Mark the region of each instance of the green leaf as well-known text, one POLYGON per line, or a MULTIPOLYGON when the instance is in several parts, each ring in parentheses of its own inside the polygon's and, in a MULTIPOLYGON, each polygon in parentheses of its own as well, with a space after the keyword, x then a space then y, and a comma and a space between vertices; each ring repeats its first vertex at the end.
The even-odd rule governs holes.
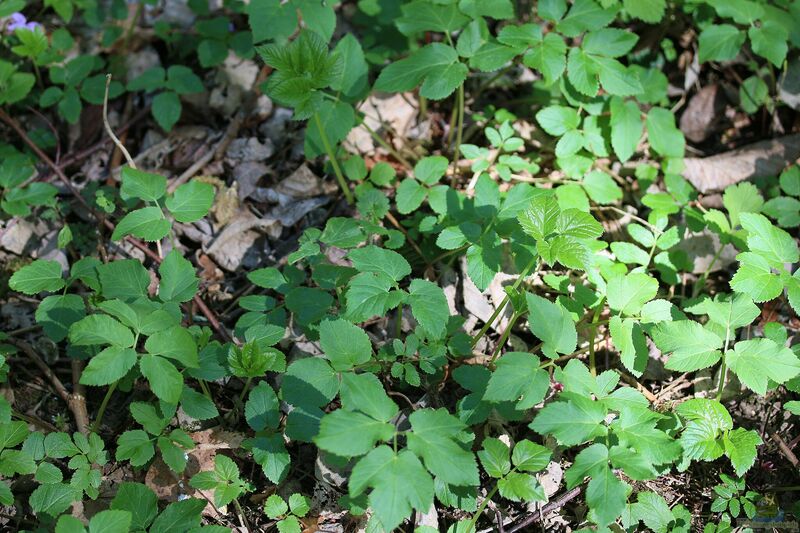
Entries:
POLYGON ((560 136, 569 131, 577 129, 580 124, 580 117, 578 113, 575 109, 569 107, 554 105, 542 109, 536 113, 536 118, 542 128, 549 134, 555 136, 560 136))
POLYGON ((450 95, 463 81, 466 77, 468 70, 466 66, 458 62, 458 54, 454 48, 440 43, 432 43, 414 52, 407 58, 394 62, 382 70, 375 84, 375 90, 386 92, 402 92, 411 90, 424 83, 420 93, 430 99, 442 99, 450 95))
POLYGON ((719 350, 723 344, 723 340, 703 327, 699 323, 689 320, 662 322, 652 331, 652 338, 658 348, 665 353, 673 353, 665 365, 668 369, 684 372, 688 372, 710 367, 721 359, 721 354, 719 350))
POLYGON ((445 174, 449 165, 449 161, 444 156, 431 156, 420 159, 416 164, 414 168, 414 177, 419 181, 427 185, 432 186, 436 184, 445 174))
POLYGON ((177 361, 186 367, 191 368, 196 368, 199 366, 198 359, 197 344, 193 336, 187 329, 180 326, 174 326, 172 327, 155 333, 148 338, 145 343, 145 348, 150 354, 163 356, 177 361))
POLYGON ((638 323, 635 319, 623 319, 619 316, 613 316, 609 323, 609 329, 613 343, 620 353, 620 360, 627 369, 637 377, 641 376, 645 371, 649 357, 646 340, 638 323))
POLYGON ((272 519, 276 519, 287 514, 289 508, 285 500, 281 496, 274 494, 267 498, 264 507, 265 514, 272 519))
POLYGON ((761 445, 762 441, 757 432, 752 430, 748 430, 741 428, 736 428, 728 433, 724 438, 725 453, 729 457, 738 477, 744 477, 745 473, 753 466, 757 455, 757 446, 761 445))
POLYGON ((732 429, 733 423, 730 415, 722 404, 716 400, 700 399, 691 399, 679 405, 676 409, 679 415, 688 421, 680 439, 684 452, 685 457, 689 459, 699 459, 710 461, 719 458, 724 452, 723 443, 718 439, 720 432, 732 429))
POLYGON ((748 251, 737 255, 736 259, 740 262, 739 268, 730 281, 731 288, 735 291, 747 294, 756 302, 762 302, 770 300, 778 296, 784 288, 780 278, 772 273, 770 263, 760 255, 748 251))
POLYGON ((781 189, 787 194, 795 197, 800 196, 800 167, 796 164, 789 167, 780 174, 779 181, 781 189))
POLYGON ((321 449, 343 457, 353 457, 363 455, 372 450, 377 442, 386 441, 392 438, 395 433, 395 427, 391 424, 376 420, 364 414, 343 409, 339 409, 322 417, 319 433, 314 439, 315 444, 321 449))
POLYGON ((643 132, 643 124, 639 107, 632 101, 624 101, 622 98, 616 97, 611 99, 610 109, 611 115, 610 125, 611 127, 611 143, 614 151, 622 163, 630 159, 636 151, 643 132))
POLYGON ((388 422, 398 413, 398 407, 387 395, 382 384, 374 374, 357 374, 347 373, 342 375, 342 381, 340 389, 340 396, 343 408, 352 411, 360 411, 381 422, 388 422))
POLYGON ((207 183, 193 180, 178 187, 173 195, 167 198, 166 202, 166 206, 175 219, 180 222, 188 223, 196 221, 206 216, 213 203, 215 195, 214 187, 207 183))
POLYGON ((618 479, 610 468, 606 467, 597 471, 589 483, 586 490, 586 501, 590 510, 589 516, 598 526, 605 526, 615 522, 625 509, 629 486, 618 479))
POLYGON ((67 337, 71 325, 84 317, 86 313, 84 301, 80 296, 72 294, 66 294, 62 295, 52 295, 44 298, 36 309, 35 316, 37 323, 41 325, 44 331, 51 340, 55 342, 59 342, 67 337))
POLYGON ((644 305, 655 297, 658 290, 658 281, 647 274, 634 272, 623 276, 618 276, 611 279, 608 283, 606 292, 609 305, 612 309, 627 315, 635 315, 639 313, 644 305))
POLYGON ((411 267, 407 260, 401 255, 396 252, 371 245, 353 250, 348 254, 348 258, 352 261, 354 267, 361 272, 372 272, 385 275, 397 282, 411 273, 411 267))
MULTIPOLYGON (((355 123, 355 114, 352 106, 345 102, 339 102, 325 101, 318 106, 315 112, 319 118, 325 130, 324 132, 328 142, 334 145, 345 139, 355 123)), ((327 153, 325 147, 316 118, 307 129, 304 147, 306 157, 311 158, 327 153)))
POLYGON ((205 89, 201 79, 188 67, 181 65, 171 65, 167 71, 167 76, 166 87, 178 94, 195 94, 203 92, 205 89))
POLYGON ((599 55, 611 58, 623 56, 629 52, 635 45, 638 40, 638 36, 634 33, 616 28, 603 28, 598 30, 588 32, 584 37, 581 46, 587 53, 599 55))
POLYGON ((372 347, 368 336, 362 329, 342 319, 326 320, 321 323, 319 328, 320 334, 320 345, 335 371, 344 371, 367 362, 372 358, 372 347))
POLYGON ((177 404, 180 399, 183 387, 183 377, 173 364, 166 359, 155 355, 146 354, 141 357, 139 365, 143 376, 147 379, 154 394, 160 399, 169 404, 177 404))
POLYGON ((748 182, 743 182, 726 188, 723 197, 723 205, 728 211, 731 226, 734 227, 740 225, 740 213, 750 212, 757 213, 760 211, 764 201, 759 189, 753 184, 748 182))
POLYGON ((516 469, 528 472, 537 472, 545 469, 548 465, 552 454, 551 450, 545 447, 527 440, 523 439, 515 445, 512 455, 512 461, 516 469))
POLYGON ((776 227, 764 216, 756 213, 742 213, 739 218, 743 228, 748 231, 747 244, 751 251, 759 254, 772 263, 776 264, 789 263, 794 263, 800 260, 800 256, 795 239, 785 231, 776 227))
POLYGON ((489 402, 518 401, 517 409, 524 409, 530 408, 542 401, 550 385, 549 375, 545 370, 540 368, 540 361, 534 354, 520 352, 508 352, 497 361, 496 366, 489 379, 483 399, 489 402))
POLYGON ((555 81, 560 78, 566 67, 566 55, 567 47, 562 37, 554 32, 547 34, 524 55, 523 60, 524 64, 541 72, 547 84, 551 84, 555 81))
POLYGON ((419 208, 427 196, 428 190, 416 180, 408 178, 401 182, 396 191, 396 195, 395 199, 397 204, 397 210, 402 214, 407 214, 411 213, 419 208))
POLYGON ((800 374, 800 361, 792 350, 765 338, 758 338, 735 343, 733 350, 727 352, 725 358, 730 368, 745 385, 762 396, 766 394, 770 379, 779 385, 800 374))
POLYGON ((96 268, 104 297, 110 299, 117 298, 127 301, 148 295, 148 288, 151 282, 149 273, 139 261, 135 259, 128 260, 118 260, 105 264, 98 264, 96 268))
POLYGON ((433 503, 434 488, 432 479, 415 455, 406 449, 397 453, 387 446, 379 446, 358 462, 354 467, 348 483, 350 497, 354 498, 362 494, 369 488, 373 488, 368 497, 369 506, 373 509, 376 517, 385 531, 392 531, 411 515, 412 509, 425 513, 433 503))
POLYGON ((383 315, 389 310, 400 304, 405 299, 405 293, 398 290, 392 290, 395 284, 393 280, 384 274, 378 274, 371 272, 364 272, 352 278, 349 284, 346 298, 347 318, 353 322, 362 322, 379 315, 383 315))
POLYGON ((450 311, 442 288, 431 282, 420 279, 415 279, 410 283, 408 300, 414 316, 422 328, 432 340, 443 338, 448 320, 450 316, 450 311))
POLYGON ((483 449, 477 453, 480 462, 487 474, 494 478, 501 478, 510 472, 511 466, 509 447, 501 440, 494 438, 488 438, 483 441, 483 449))
POLYGON ((259 431, 269 428, 273 429, 277 428, 280 419, 279 406, 279 402, 277 396, 272 388, 266 381, 262 381, 250 391, 245 407, 245 417, 249 426, 255 431, 259 431))
POLYGON ((134 336, 130 330, 112 317, 101 314, 94 314, 86 317, 73 324, 70 328, 69 337, 70 341, 73 345, 80 346, 98 345, 109 344, 125 348, 133 347, 134 341, 134 336))
POLYGON ((648 23, 654 24, 660 22, 664 15, 666 4, 666 0, 623 0, 624 9, 632 16, 648 23))
POLYGON ((124 433, 118 438, 116 456, 117 460, 129 460, 132 466, 143 466, 154 456, 155 450, 150 436, 144 430, 131 430, 124 433))
POLYGON ((702 63, 709 61, 725 61, 734 59, 738 54, 741 49, 745 39, 745 33, 734 26, 728 24, 710 25, 701 32, 698 40, 699 44, 698 53, 699 62, 702 63))
POLYGON ((400 32, 406 35, 428 31, 451 33, 463 27, 469 20, 458 8, 454 3, 447 5, 438 5, 425 0, 417 0, 401 7, 403 16, 397 19, 395 23, 400 32))
POLYGON ((157 207, 146 207, 129 212, 117 225, 112 235, 112 240, 117 241, 128 235, 132 235, 149 242, 160 240, 170 232, 171 228, 170 222, 165 218, 161 209, 157 207))
POLYGON ((517 472, 512 472, 498 481, 498 487, 501 496, 513 501, 524 501, 528 502, 537 501, 546 501, 547 499, 544 489, 533 475, 517 472))
POLYGON ((145 172, 126 165, 122 168, 121 175, 122 184, 121 189, 121 195, 125 198, 138 198, 146 201, 153 202, 157 201, 163 197, 166 191, 166 178, 158 174, 145 172))
POLYGON ((769 101, 769 89, 766 83, 760 78, 756 76, 749 76, 742 84, 739 90, 740 104, 745 112, 752 114, 758 111, 758 109, 769 101))
POLYGON ((80 499, 81 495, 79 490, 70 485, 59 483, 53 484, 43 484, 36 488, 31 494, 29 498, 29 504, 36 515, 48 515, 52 517, 56 517, 68 509, 74 501, 80 499))
POLYGON ((413 432, 407 435, 408 448, 423 459, 425 465, 430 472, 450 485, 463 486, 470 486, 477 485, 479 481, 479 475, 476 461, 474 455, 469 449, 465 449, 457 439, 458 434, 465 430, 466 426, 459 420, 450 414, 444 409, 424 409, 413 412, 409 418, 413 432))
POLYGON ((162 533, 183 533, 199 526, 201 519, 201 513, 207 504, 206 499, 189 498, 169 504, 166 508, 154 521, 150 529, 152 531, 158 531, 162 533))
MULTIPOLYGON (((750 297, 744 294, 739 294, 733 295, 727 294, 717 294, 713 300, 707 299, 695 308, 698 312, 703 312, 709 316, 709 320, 719 325, 724 329, 728 329, 732 332, 737 329, 750 324, 759 316, 761 312, 750 297)), ((687 309, 691 312, 696 312, 695 309, 687 309)))
POLYGON ((341 59, 342 63, 341 71, 331 84, 332 89, 340 92, 349 98, 356 98, 364 93, 367 88, 368 82, 368 75, 369 69, 360 43, 354 35, 349 33, 339 40, 334 51, 341 59))
POLYGON ((89 522, 89 533, 128 533, 132 522, 132 513, 122 510, 105 510, 94 515, 89 522))
POLYGON ((555 231, 560 213, 560 209, 557 200, 551 195, 539 195, 533 199, 529 208, 519 214, 518 218, 522 229, 538 241, 543 240, 555 231))
POLYGON ((568 490, 573 488, 583 482, 584 478, 588 476, 593 477, 600 475, 601 471, 607 469, 609 458, 609 449, 603 444, 595 443, 582 450, 577 454, 573 463, 565 473, 565 478, 568 490))
POLYGON ((170 131, 180 118, 182 111, 182 105, 179 97, 174 91, 165 91, 156 95, 153 99, 151 113, 158 124, 166 131, 170 131))
POLYGON ((532 333, 543 342, 542 352, 550 358, 557 358, 557 353, 564 354, 571 354, 577 346, 577 332, 569 312, 560 305, 532 293, 525 294, 529 315, 529 327, 532 333))
POLYGON ((567 37, 576 37, 581 33, 587 30, 595 30, 603 27, 607 25, 613 20, 616 13, 616 8, 604 9, 593 0, 576 0, 573 4, 564 18, 556 25, 556 29, 567 37))
POLYGON ((93 357, 92 358, 81 374, 80 383, 86 385, 99 386, 111 384, 125 376, 137 362, 137 355, 134 349, 117 346, 109 346, 93 357))
POLYGON ((601 403, 582 396, 563 392, 559 401, 548 404, 538 413, 529 427, 541 435, 552 434, 560 444, 567 446, 578 445, 595 437, 605 435, 607 429, 601 424, 606 415, 606 410, 601 403), (567 401, 561 401, 562 397, 567 401))
POLYGON ((173 301, 178 302, 185 302, 191 300, 197 291, 199 282, 194 269, 190 262, 183 257, 177 250, 172 250, 164 259, 159 268, 160 279, 159 290, 159 298, 165 302, 173 301))
POLYGON ((589 196, 595 203, 602 204, 612 204, 622 199, 623 193, 611 176, 604 172, 595 170, 588 173, 583 180, 583 186, 589 196))
POLYGON ((220 415, 213 401, 207 397, 188 386, 184 385, 180 401, 182 408, 188 416, 196 420, 209 420, 220 415))
POLYGON ((646 119, 646 125, 651 148, 664 157, 669 157, 682 158, 684 154, 685 142, 683 134, 675 125, 675 116, 671 111, 662 108, 652 107, 648 113, 646 119))
POLYGON ((12 275, 8 282, 11 289, 29 295, 33 295, 43 291, 54 292, 59 290, 64 287, 65 283, 62 277, 62 267, 56 260, 43 260, 39 259, 34 261, 30 264, 21 268, 12 275))

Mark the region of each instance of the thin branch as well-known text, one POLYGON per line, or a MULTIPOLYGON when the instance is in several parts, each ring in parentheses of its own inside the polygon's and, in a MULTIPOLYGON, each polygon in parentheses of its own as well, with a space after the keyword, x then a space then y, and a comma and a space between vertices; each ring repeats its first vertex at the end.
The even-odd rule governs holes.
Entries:
POLYGON ((514 533, 527 527, 536 522, 540 522, 544 520, 544 518, 552 512, 558 510, 580 494, 582 486, 578 486, 552 501, 530 516, 507 530, 507 533, 514 533))
POLYGON ((134 161, 127 149, 114 133, 109 123, 107 113, 110 83, 112 79, 112 75, 107 73, 106 78, 105 94, 103 104, 103 120, 105 128, 109 136, 117 147, 124 155, 130 167, 136 169, 136 166, 134 161))

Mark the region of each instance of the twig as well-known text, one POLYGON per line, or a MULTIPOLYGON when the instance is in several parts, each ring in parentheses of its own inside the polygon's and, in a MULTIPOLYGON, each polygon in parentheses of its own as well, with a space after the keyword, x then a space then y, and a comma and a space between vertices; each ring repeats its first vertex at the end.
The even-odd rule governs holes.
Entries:
POLYGON ((616 371, 624 381, 625 381, 635 388, 645 396, 650 402, 654 404, 658 402, 658 397, 654 394, 637 380, 633 377, 622 371, 616 368, 616 371))
POLYGON ((112 75, 107 73, 106 78, 105 94, 103 104, 103 120, 106 131, 118 149, 122 152, 131 168, 137 168, 129 152, 114 133, 108 121, 107 112, 109 93, 109 89, 112 75))
POLYGON ((578 486, 552 501, 543 507, 536 513, 533 514, 514 526, 508 529, 506 533, 514 533, 525 528, 530 525, 538 521, 543 521, 545 517, 554 511, 558 510, 580 494, 582 486, 578 486))
POLYGON ((85 398, 78 394, 69 392, 64 385, 47 364, 36 352, 31 345, 23 341, 16 339, 6 339, 6 341, 20 349, 34 363, 50 382, 58 396, 68 405, 73 414, 78 431, 84 435, 88 434, 88 415, 86 411, 86 407, 85 398))
POLYGON ((784 457, 796 468, 800 462, 789 446, 786 443, 777 433, 772 433, 771 438, 775 441, 784 457))

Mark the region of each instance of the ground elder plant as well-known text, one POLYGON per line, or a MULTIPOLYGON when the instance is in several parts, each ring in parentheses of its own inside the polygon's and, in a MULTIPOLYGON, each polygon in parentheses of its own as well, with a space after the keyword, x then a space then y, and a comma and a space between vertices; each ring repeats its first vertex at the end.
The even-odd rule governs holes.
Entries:
MULTIPOLYGON (((7 530, 72 532, 389 531, 730 531, 742 520, 795 521, 800 368, 796 338, 800 301, 800 167, 797 162, 798 1, 539 0, 445 0, 104 2, 0 0, 0 264, 3 268, 2 313, 8 325, 0 335, 0 521, 7 530), (731 183, 699 185, 691 170, 758 140, 755 169, 731 183), (299 197, 295 171, 311 177, 313 193, 299 197), (704 140, 684 135, 687 120, 703 121, 704 140), (710 115, 699 96, 710 86, 716 95, 710 115), (230 236, 256 235, 242 248, 230 236)), ((733 177, 747 162, 716 172, 733 177)))

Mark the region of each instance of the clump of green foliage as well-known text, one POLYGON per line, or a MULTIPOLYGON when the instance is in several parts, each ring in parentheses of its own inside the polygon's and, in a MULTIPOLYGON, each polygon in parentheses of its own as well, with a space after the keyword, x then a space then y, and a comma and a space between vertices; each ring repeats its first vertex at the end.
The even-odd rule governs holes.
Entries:
MULTIPOLYGON (((588 511, 583 530, 609 531, 616 523, 629 530, 690 531, 691 511, 643 488, 645 483, 708 461, 733 474, 716 487, 711 512, 752 516, 756 494, 743 485, 763 443, 757 431, 736 426, 722 395, 732 382, 759 396, 800 393, 800 358, 785 326, 775 321, 754 329, 765 303, 777 299, 800 314, 800 268, 795 229, 800 223, 800 167, 792 165, 761 189, 747 182, 726 189, 721 210, 705 208, 682 173, 686 142, 676 123, 663 66, 675 60, 674 42, 643 43, 645 34, 677 17, 690 19, 698 32, 697 54, 700 65, 747 57, 739 105, 745 114, 781 108, 775 78, 799 43, 800 3, 742 0, 540 0, 531 12, 519 13, 511 0, 364 0, 348 4, 356 31, 336 39, 339 1, 226 0, 221 15, 210 12, 207 1, 189 0, 196 31, 184 32, 158 21, 152 29, 172 62, 128 80, 118 50, 153 1, 139 2, 128 30, 126 2, 82 0, 1 0, 0 20, 19 12, 45 14, 48 24, 12 29, 0 39, 0 118, 9 125, 31 105, 58 122, 77 123, 84 107, 125 96, 149 103, 157 125, 169 132, 182 117, 182 96, 206 91, 209 74, 230 55, 260 59, 271 71, 260 90, 305 122, 305 157, 326 159, 353 216, 336 216, 304 231, 286 267, 267 266, 245 273, 253 292, 239 298, 236 323, 219 326, 194 314, 190 302, 203 298, 197 267, 176 248, 162 256, 161 243, 177 242, 174 225, 207 217, 215 198, 212 185, 193 179, 168 194, 166 176, 123 166, 118 187, 86 187, 82 200, 115 223, 109 236, 99 228, 90 247, 73 233, 74 197, 37 177, 37 156, 58 144, 51 131, 29 132, 36 150, 17 142, 0 143, 0 206, 4 218, 40 217, 60 223, 58 246, 71 252, 68 271, 56 260, 37 259, 14 271, 8 288, 40 300, 34 316, 43 333, 64 355, 86 362, 78 381, 102 399, 83 433, 30 431, 23 417, 0 395, 0 504, 27 506, 38 525, 61 532, 222 531, 228 528, 200 524, 206 500, 191 496, 163 507, 145 484, 122 483, 109 506, 85 524, 68 513, 73 503, 98 498, 104 468, 112 459, 138 471, 161 459, 178 478, 187 472, 187 454, 196 444, 175 413, 248 432, 232 456, 217 454, 213 469, 193 474, 186 488, 209 491, 217 508, 229 505, 245 516, 246 496, 269 485, 284 486, 300 469, 292 452, 300 446, 313 447, 348 474, 339 505, 353 517, 368 516, 369 531, 392 531, 436 507, 450 532, 469 533, 495 522, 489 502, 546 502, 549 496, 537 477, 557 454, 569 458, 562 490, 580 488, 588 511), (397 166, 369 163, 342 147, 351 129, 368 127, 359 105, 373 94, 415 92, 425 105, 452 110, 452 143, 435 153, 402 154, 373 131, 397 166), (474 333, 453 309, 437 279, 442 269, 463 260, 468 282, 484 292, 500 274, 516 275, 491 317, 474 333), (663 354, 666 370, 679 373, 709 372, 717 380, 707 395, 663 406, 627 383, 644 376, 653 346, 663 354), (470 96, 489 90, 513 69, 529 69, 532 112, 523 118, 499 108, 471 116, 478 132, 465 141, 464 126, 470 96), (738 251, 733 277, 721 287, 707 283, 714 262, 690 284, 693 263, 679 245, 684 235, 707 231, 738 251), (139 386, 150 390, 149 400, 128 403, 134 426, 104 443, 100 435, 106 406, 114 393, 129 393, 139 386), (286 358, 288 327, 319 345, 322 356, 286 358), (74 36, 77 28, 90 28, 109 53, 82 53, 74 36), (148 249, 147 261, 93 254, 125 243, 148 249), (387 316, 397 327, 385 342, 376 342, 363 324, 387 316), (622 237, 607 235, 603 213, 634 214, 622 237), (595 336, 606 330, 616 357, 606 368, 596 360, 595 336), (10 484, 24 475, 36 486, 29 494, 14 494, 10 484), (515 123, 528 119, 539 134, 536 144, 515 123), (531 341, 525 351, 509 341, 513 329, 531 341), (234 399, 223 417, 219 399, 227 394, 234 399), (508 322, 493 336, 504 312, 508 322), (347 259, 332 261, 330 249, 347 259)), ((271 489, 260 511, 283 532, 299 532, 313 504, 299 492, 284 498, 271 489)), ((7 357, 17 349, 10 338, 1 348, 7 357)))

